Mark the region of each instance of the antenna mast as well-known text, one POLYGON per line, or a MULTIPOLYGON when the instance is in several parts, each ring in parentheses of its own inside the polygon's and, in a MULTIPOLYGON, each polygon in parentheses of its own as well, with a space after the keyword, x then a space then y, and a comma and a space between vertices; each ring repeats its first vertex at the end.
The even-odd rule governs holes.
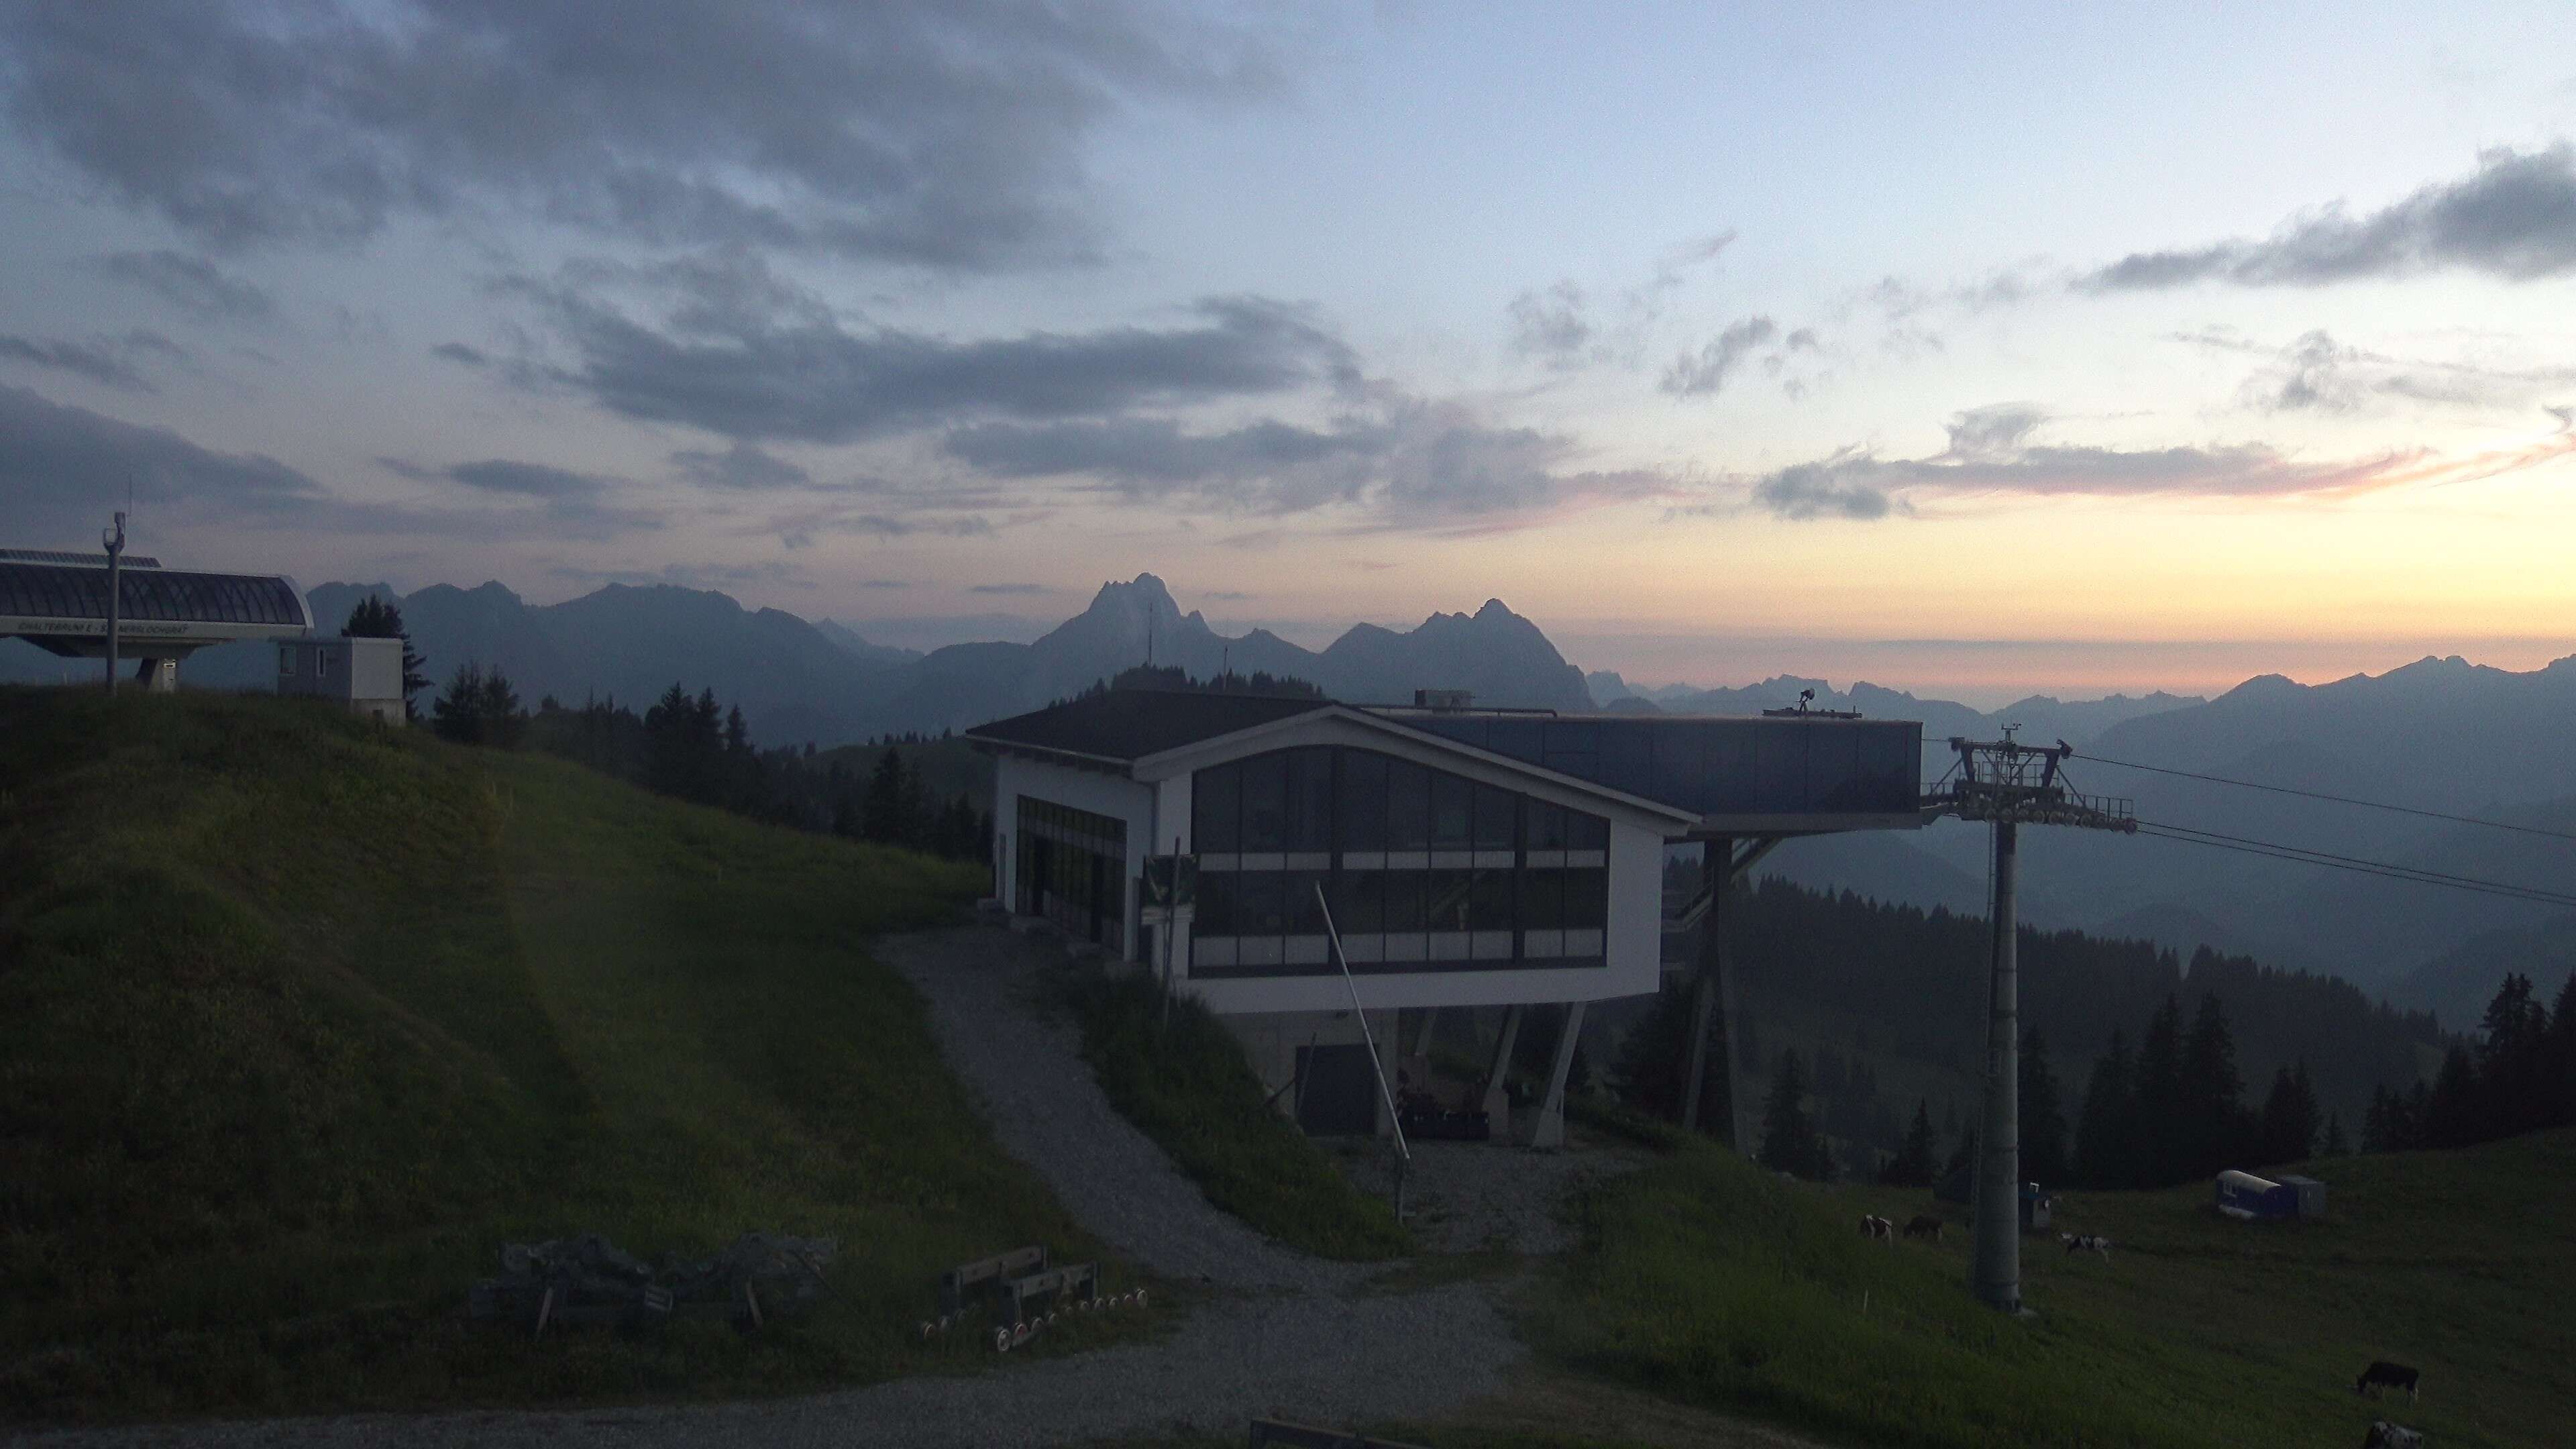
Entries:
POLYGON ((114 532, 102 530, 102 542, 108 558, 108 592, 106 618, 106 691, 112 698, 117 692, 120 663, 118 637, 120 625, 121 587, 121 558, 126 546, 125 528, 127 515, 123 510, 114 514, 114 532))
POLYGON ((1929 810, 1993 826, 1993 880, 1989 1034, 1979 1157, 1975 1176, 1976 1220, 1970 1284, 1978 1299, 2007 1312, 2020 1311, 2020 1160, 2018 1139, 2017 868, 2019 824, 2030 823, 2135 833, 2137 825, 2131 800, 2080 795, 2065 787, 2062 765, 2075 751, 2061 740, 2054 746, 2025 745, 2012 737, 2020 725, 2007 725, 2001 741, 1950 740, 1959 758, 1953 788, 1926 801, 1929 810))

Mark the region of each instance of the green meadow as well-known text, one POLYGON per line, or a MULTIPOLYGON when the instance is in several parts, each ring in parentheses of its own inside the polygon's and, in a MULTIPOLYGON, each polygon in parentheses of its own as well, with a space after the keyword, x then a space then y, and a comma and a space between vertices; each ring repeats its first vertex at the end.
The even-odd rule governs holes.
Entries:
MULTIPOLYGON (((872 934, 955 920, 981 887, 980 872, 922 856, 781 830, 661 799, 560 761, 451 747, 286 699, 141 696, 0 689, 0 1414, 36 1421, 766 1394, 977 1366, 991 1356, 965 1340, 917 1341, 941 1267, 1030 1241, 1125 1271, 1076 1227, 1035 1176, 1003 1157, 937 1055, 919 998, 866 951, 872 934), (546 1336, 466 1322, 465 1293, 507 1243, 596 1231, 646 1259, 709 1253, 749 1227, 840 1240, 826 1302, 807 1318, 755 1336, 699 1321, 636 1335, 592 1329, 546 1336)), ((1046 1353, 1130 1329, 1111 1320, 1049 1337, 1046 1353)))

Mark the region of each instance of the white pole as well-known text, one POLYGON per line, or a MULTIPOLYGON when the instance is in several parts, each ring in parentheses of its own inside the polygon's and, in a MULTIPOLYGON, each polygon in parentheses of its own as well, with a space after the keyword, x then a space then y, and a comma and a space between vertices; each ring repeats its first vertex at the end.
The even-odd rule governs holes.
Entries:
POLYGON ((1347 963, 1321 882, 1316 882, 1314 888, 1334 956, 1341 969, 1359 1022, 1389 1119, 1398 1156, 1396 1215, 1401 1222, 1404 1169, 1409 1163, 1409 1148, 1405 1140, 1399 1114, 1377 1055, 1365 1011, 1356 988, 1355 979, 1347 963))

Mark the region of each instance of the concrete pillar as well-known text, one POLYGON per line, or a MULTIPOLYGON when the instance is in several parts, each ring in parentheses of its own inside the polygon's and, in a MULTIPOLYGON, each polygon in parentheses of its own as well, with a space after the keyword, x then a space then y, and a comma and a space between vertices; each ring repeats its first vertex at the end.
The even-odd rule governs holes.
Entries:
POLYGON ((137 677, 146 693, 167 694, 175 692, 178 666, 176 657, 147 657, 140 660, 137 677))
POLYGON ((1976 1213, 1971 1285, 1979 1300, 2009 1313, 2020 1310, 2019 1221, 2017 958, 2015 875, 2017 860, 2016 823, 2002 819, 1994 823, 1994 883, 1988 1060, 1979 1159, 1975 1182, 1976 1213))
POLYGON ((1564 1096, 1572 1058, 1578 1044, 1588 1002, 1576 1001, 1569 1006, 1563 1031, 1555 1050, 1548 1089, 1533 1129, 1530 1144, 1534 1148, 1561 1149, 1565 1142, 1564 1096))
POLYGON ((1509 1106, 1505 1083, 1524 1009, 1519 1003, 1508 1007, 1502 1031, 1485 1080, 1482 1107, 1487 1114, 1492 1137, 1498 1141, 1506 1136, 1509 1120, 1509 1106))
POLYGON ((1427 1057, 1440 1012, 1440 1007, 1433 1006, 1422 1009, 1409 1056, 1427 1057))
POLYGON ((1738 1029, 1732 985, 1724 965, 1722 923, 1724 900, 1733 876, 1734 840, 1725 836, 1704 841, 1703 879, 1709 898, 1701 929, 1698 973, 1694 983, 1690 1014, 1691 1030, 1682 1106, 1684 1128, 1698 1131, 1701 1104, 1709 1071, 1708 1057, 1713 1037, 1718 1051, 1717 1068, 1725 1085, 1730 1117, 1715 1135, 1740 1152, 1747 1151, 1741 1130, 1744 1105, 1740 1099, 1741 1074, 1735 1071, 1735 1033, 1738 1029))

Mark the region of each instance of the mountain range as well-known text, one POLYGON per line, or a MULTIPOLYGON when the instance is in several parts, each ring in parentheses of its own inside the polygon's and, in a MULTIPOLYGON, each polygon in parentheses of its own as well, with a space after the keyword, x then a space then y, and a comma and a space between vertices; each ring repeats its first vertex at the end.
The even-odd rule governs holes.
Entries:
MULTIPOLYGON (((2085 792, 2131 797, 2142 820, 2576 895, 2576 657, 2519 674, 2444 657, 2310 687, 2267 674, 2209 700, 2161 693, 2073 702, 2038 694, 1992 712, 1861 682, 1839 691, 1823 680, 1784 674, 1743 688, 1631 687, 1615 673, 1582 674, 1530 620, 1492 599, 1473 613, 1435 613, 1407 631, 1360 624, 1317 651, 1259 629, 1229 637, 1178 605, 1158 577, 1104 584, 1085 610, 1030 643, 963 643, 922 653, 871 642, 857 629, 677 586, 611 586, 562 603, 533 606, 499 583, 398 592, 382 584, 324 584, 308 598, 327 628, 370 594, 398 603, 435 681, 469 660, 503 669, 526 701, 610 698, 642 707, 675 682, 742 706, 757 740, 832 744, 907 732, 935 734, 1045 705, 1148 660, 1204 677, 1228 669, 1302 678, 1348 701, 1407 701, 1417 687, 1467 689, 1483 704, 1541 709, 1744 713, 1799 704, 1924 722, 1926 783, 1950 766, 1950 736, 1993 737, 2009 724, 2027 741, 2072 743, 2069 781, 2085 792), (2400 810, 2360 809, 2323 796, 2381 801, 2400 810), (2501 821, 2519 831, 2462 823, 2449 816, 2501 821)), ((2509 969, 2539 969, 2546 992, 2566 975, 2576 916, 2547 904, 2404 882, 2164 838, 2046 829, 2025 836, 2020 890, 2026 922, 2156 940, 2186 955, 2199 945, 2347 977, 2404 1005, 2436 1007, 2451 1025, 2509 969)), ((1763 869, 1803 884, 1969 913, 1985 909, 1987 832, 1945 820, 1917 832, 1818 837, 1782 846, 1763 869)), ((187 660, 182 679, 202 687, 266 687, 274 664, 266 649, 225 645, 187 660)), ((15 641, 0 641, 0 679, 54 681, 66 666, 15 641)))

